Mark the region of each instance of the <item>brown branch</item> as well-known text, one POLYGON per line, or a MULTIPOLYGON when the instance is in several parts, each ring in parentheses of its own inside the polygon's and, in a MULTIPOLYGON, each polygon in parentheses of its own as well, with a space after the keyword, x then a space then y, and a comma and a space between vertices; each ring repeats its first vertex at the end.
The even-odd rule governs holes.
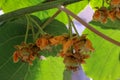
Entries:
POLYGON ((107 36, 94 28, 84 21, 79 17, 73 13, 69 10, 67 9, 63 6, 59 6, 58 8, 62 11, 63 11, 74 18, 82 24, 87 28, 99 36, 112 43, 118 46, 120 46, 120 42, 117 41, 113 39, 108 36, 107 36))

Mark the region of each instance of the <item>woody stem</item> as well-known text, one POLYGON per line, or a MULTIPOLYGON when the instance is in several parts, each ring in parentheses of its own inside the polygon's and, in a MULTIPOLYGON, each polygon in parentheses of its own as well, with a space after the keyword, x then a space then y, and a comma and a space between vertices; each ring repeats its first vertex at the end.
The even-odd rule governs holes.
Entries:
POLYGON ((120 42, 117 41, 102 33, 94 28, 84 21, 79 17, 73 13, 69 10, 67 9, 63 6, 59 6, 58 8, 62 11, 63 11, 69 15, 70 15, 83 25, 90 30, 99 36, 108 41, 118 46, 120 46, 120 42))

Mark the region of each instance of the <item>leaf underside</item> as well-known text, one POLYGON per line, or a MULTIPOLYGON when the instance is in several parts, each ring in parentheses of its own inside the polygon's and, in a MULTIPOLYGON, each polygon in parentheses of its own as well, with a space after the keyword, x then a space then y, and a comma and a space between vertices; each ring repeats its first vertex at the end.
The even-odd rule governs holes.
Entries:
MULTIPOLYGON (((7 22, 4 24, 0 26, 0 59, 0 72, 1 80, 54 80, 52 79, 58 80, 62 80, 63 78, 64 65, 62 61, 63 61, 62 58, 56 57, 51 57, 54 56, 58 53, 58 51, 56 47, 55 50, 57 51, 48 51, 49 55, 51 55, 51 56, 47 56, 47 59, 42 61, 39 59, 35 60, 33 64, 33 66, 30 66, 26 63, 20 61, 17 63, 13 63, 12 57, 14 50, 15 52, 14 46, 19 44, 24 41, 25 34, 26 30, 26 19, 24 18, 22 18, 20 19, 7 22)), ((51 22, 50 28, 49 25, 45 28, 46 32, 47 32, 51 34, 53 33, 50 33, 54 31, 58 31, 58 34, 55 35, 59 35, 67 32, 67 29, 64 24, 56 20, 54 20, 52 24, 51 22), (55 29, 51 29, 52 25, 54 28, 55 29), (56 24, 58 24, 57 28, 56 25, 56 24), (50 29, 51 31, 51 32, 49 31, 50 29)), ((30 31, 29 33, 28 42, 33 42, 32 37, 32 35, 30 31)), ((43 55, 46 56, 46 54, 43 55)))

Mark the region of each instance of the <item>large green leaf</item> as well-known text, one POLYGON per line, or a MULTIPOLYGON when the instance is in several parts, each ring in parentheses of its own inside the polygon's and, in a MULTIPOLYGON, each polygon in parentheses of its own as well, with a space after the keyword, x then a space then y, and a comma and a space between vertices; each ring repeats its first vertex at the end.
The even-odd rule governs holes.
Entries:
POLYGON ((62 61, 62 58, 54 57, 55 58, 51 57, 50 57, 48 58, 46 59, 48 60, 45 60, 38 64, 40 64, 40 69, 39 67, 40 72, 39 70, 36 75, 35 74, 36 78, 32 80, 63 80, 63 77, 64 65, 62 61))
MULTIPOLYGON (((24 18, 22 18, 18 20, 14 20, 7 22, 4 24, 0 26, 0 60, 0 74, 1 80, 62 80, 63 77, 64 65, 61 58, 55 57, 47 57, 47 59, 42 61, 39 59, 35 60, 33 66, 30 66, 26 63, 20 62, 20 61, 17 63, 13 63, 12 56, 15 49, 14 50, 14 45, 20 44, 24 39, 26 30, 26 19, 24 18)), ((64 32, 64 34, 67 30, 66 31, 65 26, 61 26, 61 22, 59 22, 57 21, 58 26, 56 27, 60 27, 53 30, 60 32, 59 30, 63 30, 61 34, 64 32)), ((32 37, 31 32, 28 39, 29 42, 32 42, 32 37)), ((54 53, 50 52, 50 53, 55 54, 57 53, 54 53)), ((49 29, 50 31, 49 27, 48 25, 48 31, 49 29)), ((53 26, 55 25, 52 22, 53 26)), ((50 54, 49 54, 49 55, 53 56, 50 54)), ((55 23, 56 25, 56 22, 55 23)), ((47 33, 47 30, 46 31, 47 33)))
MULTIPOLYGON (((119 80, 120 78, 120 63, 119 59, 120 47, 113 44, 109 42, 98 36, 94 33, 90 31, 87 28, 84 33, 90 34, 88 36, 89 38, 92 42, 95 49, 94 53, 91 54, 91 58, 87 60, 86 65, 85 63, 84 68, 87 74, 88 75, 94 79, 95 80, 119 80)), ((104 29, 100 27, 100 24, 103 28, 104 27, 104 23, 103 25, 98 23, 93 22, 89 23, 96 28, 98 30, 112 38, 118 41, 120 41, 120 36, 119 38, 120 31, 115 29, 104 29)), ((119 24, 114 25, 119 27, 119 24)), ((112 26, 110 22, 109 25, 110 26, 112 26)))
POLYGON ((45 0, 13 0, 15 1, 7 0, 0 0, 0 8, 2 8, 4 12, 8 12, 22 8, 30 6, 35 5, 44 1, 45 0))

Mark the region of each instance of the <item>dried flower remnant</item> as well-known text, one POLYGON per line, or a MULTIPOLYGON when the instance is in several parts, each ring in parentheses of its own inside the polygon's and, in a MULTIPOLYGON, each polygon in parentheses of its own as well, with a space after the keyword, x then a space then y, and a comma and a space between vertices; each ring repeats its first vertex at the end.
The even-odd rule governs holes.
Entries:
MULTIPOLYGON (((14 52, 13 57, 13 61, 16 63, 20 60, 24 62, 28 62, 29 64, 33 64, 32 63, 38 55, 38 52, 42 50, 45 50, 49 48, 49 50, 52 46, 61 45, 62 45, 62 49, 61 49, 59 54, 57 55, 60 56, 63 58, 64 58, 64 63, 66 67, 66 69, 70 70, 75 71, 79 69, 79 65, 85 63, 85 59, 89 58, 91 56, 87 53, 95 50, 94 49, 92 46, 92 44, 90 40, 86 37, 88 35, 84 34, 83 35, 79 37, 76 35, 72 35, 72 37, 71 37, 67 35, 63 35, 55 36, 47 35, 41 36, 41 37, 37 39, 35 44, 31 43, 28 44, 24 43, 20 44, 22 45, 16 45, 16 49, 18 49, 14 52)), ((46 58, 42 56, 38 57, 42 60, 46 58)))
POLYGON ((116 15, 116 11, 113 9, 111 10, 109 10, 108 13, 108 17, 111 21, 115 21, 116 17, 115 13, 116 15))
POLYGON ((85 47, 90 51, 94 51, 94 49, 90 40, 88 39, 86 39, 85 47))
POLYGON ((79 65, 82 64, 86 63, 85 62, 85 59, 89 58, 91 56, 89 54, 75 53, 67 53, 64 57, 64 61, 63 61, 66 67, 66 69, 74 71, 77 71, 79 69, 79 65))
POLYGON ((99 19, 101 16, 101 12, 98 10, 97 9, 93 15, 93 19, 95 20, 99 20, 99 19))
POLYGON ((83 52, 81 53, 85 52, 85 53, 89 52, 94 51, 94 47, 93 49, 91 41, 87 38, 85 37, 88 35, 84 34, 79 38, 77 37, 74 39, 73 40, 74 43, 73 46, 75 50, 75 52, 80 53, 78 52, 83 52))
POLYGON ((19 60, 19 55, 20 57, 19 52, 20 51, 15 51, 13 54, 13 59, 14 63, 17 63, 19 60))
POLYGON ((116 12, 116 16, 119 20, 120 19, 120 10, 116 12))
POLYGON ((30 44, 22 43, 21 45, 17 45, 15 46, 16 50, 13 55, 13 59, 14 63, 17 63, 20 59, 22 62, 26 62, 30 64, 31 66, 32 64, 32 63, 38 55, 39 48, 37 48, 35 44, 29 43, 30 44))
POLYGON ((70 48, 73 44, 73 40, 72 39, 68 39, 63 45, 63 51, 62 49, 63 53, 66 53, 70 48))
POLYGON ((93 49, 92 44, 90 40, 88 39, 87 38, 84 44, 80 49, 80 52, 83 53, 93 52, 94 51, 94 47, 93 49))
POLYGON ((67 35, 58 35, 60 36, 56 36, 52 37, 49 39, 50 45, 54 45, 63 44, 66 40, 68 37, 67 35))
POLYGON ((73 47, 75 50, 75 52, 79 52, 80 50, 84 45, 86 41, 86 35, 82 35, 81 37, 74 37, 73 40, 73 47))
MULTIPOLYGON (((115 13, 113 15, 116 19, 120 19, 120 0, 111 0, 110 4, 111 6, 112 11, 111 9, 111 11, 115 13)), ((111 12, 107 13, 110 14, 110 13, 111 12)))
POLYGON ((111 0, 110 4, 112 8, 115 8, 120 7, 120 0, 111 0))
POLYGON ((108 3, 108 2, 108 0, 107 1, 107 2, 105 2, 109 4, 109 7, 108 9, 104 7, 98 8, 95 12, 93 16, 93 20, 98 21, 104 23, 108 22, 107 21, 107 17, 108 18, 112 21, 115 21, 117 18, 119 21, 120 17, 120 0, 109 0, 111 1, 108 3))
POLYGON ((95 50, 94 49, 92 46, 92 44, 90 40, 86 38, 86 35, 82 35, 81 37, 74 36, 73 38, 68 39, 68 41, 65 41, 67 42, 63 44, 63 48, 59 54, 58 55, 64 58, 64 61, 63 61, 66 67, 66 69, 70 70, 75 71, 79 69, 79 65, 85 63, 85 59, 89 58, 90 56, 91 55, 87 53, 95 50))
POLYGON ((120 9, 111 9, 113 10, 109 10, 108 13, 108 18, 112 20, 110 21, 115 21, 116 19, 120 19, 120 9))
POLYGON ((50 36, 48 35, 43 35, 43 36, 37 39, 36 42, 37 48, 38 46, 41 50, 48 49, 49 49, 49 44, 50 46, 49 41, 50 36))
POLYGON ((68 37, 67 35, 51 36, 52 35, 43 35, 43 36, 37 39, 36 42, 37 48, 38 46, 41 50, 48 49, 52 46, 56 46, 64 43, 64 41, 65 43, 68 37))
POLYGON ((107 8, 105 7, 100 7, 102 8, 97 8, 97 9, 93 15, 93 20, 103 22, 101 23, 106 23, 107 21, 108 14, 107 13, 107 8))
POLYGON ((66 67, 66 69, 74 71, 78 70, 79 66, 79 63, 78 63, 76 58, 74 57, 72 53, 67 53, 69 54, 64 57, 64 61, 63 61, 66 67))

